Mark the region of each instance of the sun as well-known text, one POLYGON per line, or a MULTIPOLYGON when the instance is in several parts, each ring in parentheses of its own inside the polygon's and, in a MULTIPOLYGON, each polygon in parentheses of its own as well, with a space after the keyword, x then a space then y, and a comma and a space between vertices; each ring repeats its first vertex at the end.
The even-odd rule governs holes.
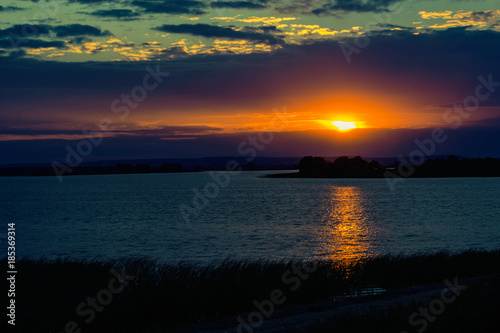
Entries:
POLYGON ((333 121, 332 124, 336 127, 337 127, 339 131, 346 131, 357 128, 356 123, 354 122, 337 121, 333 121))

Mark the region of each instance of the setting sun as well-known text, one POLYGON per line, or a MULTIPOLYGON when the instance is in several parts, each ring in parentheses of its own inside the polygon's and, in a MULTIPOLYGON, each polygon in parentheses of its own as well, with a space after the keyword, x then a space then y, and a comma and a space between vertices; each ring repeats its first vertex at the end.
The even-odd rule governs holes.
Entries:
POLYGON ((332 124, 336 127, 337 127, 339 131, 345 131, 353 129, 357 127, 355 122, 336 121, 333 121, 332 124))

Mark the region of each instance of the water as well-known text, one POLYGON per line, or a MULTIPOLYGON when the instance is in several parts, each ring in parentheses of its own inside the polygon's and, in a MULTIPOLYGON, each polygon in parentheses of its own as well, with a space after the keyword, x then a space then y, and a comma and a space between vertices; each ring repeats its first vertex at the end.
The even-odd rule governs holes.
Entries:
POLYGON ((195 215, 186 223, 179 209, 180 204, 193 206, 194 188, 202 191, 206 185, 212 191, 216 191, 209 173, 78 176, 65 177, 61 185, 55 177, 24 177, 0 178, 0 220, 5 224, 15 221, 17 232, 17 255, 21 257, 54 257, 88 258, 149 257, 168 262, 206 262, 227 258, 356 258, 373 255, 446 250, 453 252, 472 248, 493 249, 500 247, 500 178, 407 179, 392 192, 384 179, 268 179, 258 177, 269 172, 243 172, 238 175, 231 174, 230 182, 195 215))

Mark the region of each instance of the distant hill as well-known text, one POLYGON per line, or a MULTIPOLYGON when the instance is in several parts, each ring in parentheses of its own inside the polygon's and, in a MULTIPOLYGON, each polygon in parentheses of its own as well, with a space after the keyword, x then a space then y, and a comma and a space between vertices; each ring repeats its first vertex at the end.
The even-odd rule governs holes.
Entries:
MULTIPOLYGON (((236 161, 241 168, 245 170, 282 170, 297 169, 301 158, 299 157, 257 157, 248 163, 247 157, 228 157, 187 158, 179 159, 173 158, 153 159, 111 160, 88 162, 82 163, 76 167, 71 168, 72 172, 64 174, 71 175, 116 174, 149 173, 190 172, 216 170, 225 170, 229 161, 236 161)), ((0 176, 54 176, 55 172, 50 164, 41 164, 20 164, 0 165, 0 176)))

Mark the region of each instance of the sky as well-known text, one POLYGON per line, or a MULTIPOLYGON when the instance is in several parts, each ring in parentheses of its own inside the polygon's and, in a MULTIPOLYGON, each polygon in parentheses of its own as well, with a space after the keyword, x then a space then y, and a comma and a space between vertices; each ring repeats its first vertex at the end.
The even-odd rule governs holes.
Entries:
POLYGON ((0 7, 0 164, 64 162, 70 151, 87 161, 141 158, 174 158, 246 155, 252 146, 259 156, 352 156, 379 157, 408 156, 418 150, 428 155, 453 154, 470 157, 500 157, 500 3, 496 0, 255 0, 242 1, 192 0, 16 0, 4 0, 0 7), (331 123, 340 121, 354 123, 356 128, 342 132, 331 123))

